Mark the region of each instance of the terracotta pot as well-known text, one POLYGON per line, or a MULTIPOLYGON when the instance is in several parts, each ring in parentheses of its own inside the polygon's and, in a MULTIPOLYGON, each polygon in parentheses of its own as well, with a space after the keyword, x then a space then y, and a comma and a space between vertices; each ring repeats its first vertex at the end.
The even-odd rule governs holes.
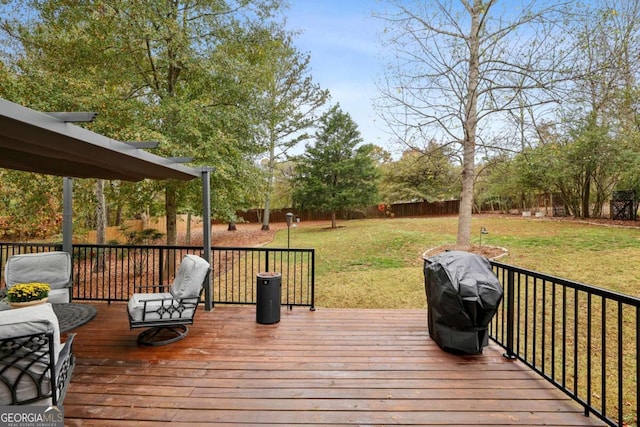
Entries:
POLYGON ((48 297, 46 297, 42 299, 23 302, 10 302, 11 307, 14 308, 22 308, 35 305, 43 304, 47 302, 48 301, 48 297))

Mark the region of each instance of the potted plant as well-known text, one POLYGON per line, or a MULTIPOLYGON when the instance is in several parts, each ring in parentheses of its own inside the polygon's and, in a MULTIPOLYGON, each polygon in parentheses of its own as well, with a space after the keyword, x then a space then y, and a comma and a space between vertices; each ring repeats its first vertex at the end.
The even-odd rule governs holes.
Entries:
POLYGON ((37 283, 35 282, 31 283, 16 284, 6 291, 6 300, 11 306, 15 308, 39 304, 47 302, 50 289, 50 285, 43 283, 37 283))

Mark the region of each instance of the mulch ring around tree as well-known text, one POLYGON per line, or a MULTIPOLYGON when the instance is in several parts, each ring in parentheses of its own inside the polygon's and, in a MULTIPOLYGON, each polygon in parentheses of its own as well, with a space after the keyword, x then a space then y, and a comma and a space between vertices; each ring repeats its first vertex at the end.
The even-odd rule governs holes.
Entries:
MULTIPOLYGON (((508 250, 502 247, 485 245, 472 245, 470 249, 465 251, 483 256, 491 260, 496 260, 508 254, 508 250)), ((449 244, 447 245, 442 245, 435 247, 429 249, 423 253, 422 257, 427 258, 431 257, 443 252, 451 250, 456 250, 456 244, 449 244)))

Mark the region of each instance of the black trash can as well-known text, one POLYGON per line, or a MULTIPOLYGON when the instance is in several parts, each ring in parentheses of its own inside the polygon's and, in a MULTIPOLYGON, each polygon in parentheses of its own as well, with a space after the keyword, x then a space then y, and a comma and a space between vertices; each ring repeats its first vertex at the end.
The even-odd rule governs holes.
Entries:
POLYGON ((257 323, 266 324, 272 324, 280 321, 281 308, 281 274, 276 272, 263 272, 257 274, 257 290, 256 319, 257 323))
POLYGON ((492 270, 488 260, 482 256, 462 251, 449 251, 424 260, 425 289, 427 302, 429 334, 443 350, 457 353, 478 354, 488 345, 488 325, 495 314, 502 299, 503 291, 501 284, 492 270))

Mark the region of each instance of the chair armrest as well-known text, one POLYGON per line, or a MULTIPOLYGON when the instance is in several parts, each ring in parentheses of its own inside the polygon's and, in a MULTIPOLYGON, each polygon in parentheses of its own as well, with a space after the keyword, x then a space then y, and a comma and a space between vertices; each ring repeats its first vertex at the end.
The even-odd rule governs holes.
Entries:
POLYGON ((192 322, 193 316, 197 308, 200 298, 196 297, 177 299, 170 293, 159 294, 155 293, 153 294, 134 294, 128 304, 128 312, 130 323, 130 327, 140 327, 158 324, 163 324, 167 322, 179 323, 192 322))
POLYGON ((54 400, 54 404, 61 404, 65 398, 67 389, 70 382, 75 365, 75 357, 72 352, 73 341, 76 334, 69 334, 66 341, 57 358, 55 369, 55 383, 56 391, 54 400))
POLYGON ((195 297, 186 298, 178 299, 169 294, 168 296, 155 298, 145 299, 140 300, 141 303, 143 303, 143 310, 145 313, 152 312, 157 312, 159 307, 150 303, 159 303, 159 306, 167 309, 171 308, 168 314, 171 314, 171 309, 176 309, 180 307, 197 307, 199 298, 195 297), (148 305, 150 308, 148 311, 148 305))

